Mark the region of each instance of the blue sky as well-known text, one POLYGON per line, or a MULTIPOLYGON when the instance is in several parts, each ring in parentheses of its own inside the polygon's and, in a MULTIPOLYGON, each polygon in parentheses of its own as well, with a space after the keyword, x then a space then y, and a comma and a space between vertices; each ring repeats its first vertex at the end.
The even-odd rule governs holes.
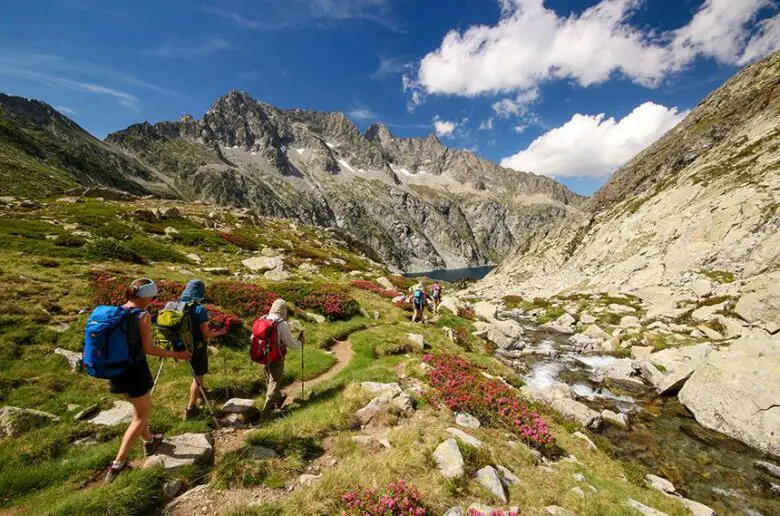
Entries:
POLYGON ((555 177, 579 193, 590 194, 619 166, 674 125, 707 94, 744 65, 780 47, 780 18, 774 0, 285 0, 128 1, 43 0, 32 10, 27 2, 5 2, 0 20, 0 91, 48 101, 98 137, 136 122, 174 119, 186 112, 199 118, 217 98, 231 89, 246 90, 257 99, 282 107, 346 112, 361 129, 381 119, 399 136, 423 136, 435 130, 446 145, 468 149, 507 166, 555 177))

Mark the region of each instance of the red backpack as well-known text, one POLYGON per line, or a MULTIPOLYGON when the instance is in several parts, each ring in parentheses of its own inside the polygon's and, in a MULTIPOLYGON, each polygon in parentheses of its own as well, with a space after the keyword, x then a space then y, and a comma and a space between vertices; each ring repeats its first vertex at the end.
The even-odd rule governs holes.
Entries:
POLYGON ((250 348, 250 357, 252 361, 265 365, 272 363, 285 356, 285 349, 279 346, 278 342, 277 321, 266 318, 260 318, 255 321, 252 328, 252 336, 250 348))

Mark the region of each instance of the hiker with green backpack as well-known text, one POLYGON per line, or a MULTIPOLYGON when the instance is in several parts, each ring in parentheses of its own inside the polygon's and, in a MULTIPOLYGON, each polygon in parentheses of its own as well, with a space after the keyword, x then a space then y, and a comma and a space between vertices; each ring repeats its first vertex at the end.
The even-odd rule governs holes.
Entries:
POLYGON ((204 403, 208 403, 203 385, 204 377, 208 372, 208 357, 207 340, 227 334, 227 328, 214 330, 209 327, 209 317, 207 309, 201 304, 205 297, 205 284, 200 280, 189 280, 181 295, 180 300, 168 303, 158 315, 155 335, 158 345, 174 349, 184 349, 192 352, 192 359, 190 365, 193 378, 190 388, 189 399, 184 415, 184 421, 188 420, 198 414, 198 397, 204 397, 204 403))
POLYGON ((171 351, 155 346, 150 315, 146 310, 158 294, 157 285, 150 279, 144 278, 133 281, 126 291, 127 302, 121 306, 97 306, 91 314, 85 327, 84 349, 82 363, 85 370, 90 376, 110 380, 110 393, 126 395, 133 407, 133 418, 124 435, 116 457, 106 475, 106 483, 112 482, 118 474, 129 468, 127 460, 129 453, 139 436, 143 438, 145 455, 152 455, 163 440, 163 434, 151 434, 149 427, 149 419, 151 411, 151 400, 149 392, 154 384, 145 355, 190 360, 191 356, 188 351, 171 351))

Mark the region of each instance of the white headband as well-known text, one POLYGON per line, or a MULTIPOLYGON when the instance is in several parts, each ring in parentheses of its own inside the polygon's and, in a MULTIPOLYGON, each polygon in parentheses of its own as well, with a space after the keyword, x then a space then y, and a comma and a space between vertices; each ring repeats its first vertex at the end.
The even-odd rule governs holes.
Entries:
POLYGON ((146 299, 150 298, 154 298, 158 293, 158 289, 156 284, 152 280, 148 280, 151 282, 140 286, 136 288, 136 297, 146 299))

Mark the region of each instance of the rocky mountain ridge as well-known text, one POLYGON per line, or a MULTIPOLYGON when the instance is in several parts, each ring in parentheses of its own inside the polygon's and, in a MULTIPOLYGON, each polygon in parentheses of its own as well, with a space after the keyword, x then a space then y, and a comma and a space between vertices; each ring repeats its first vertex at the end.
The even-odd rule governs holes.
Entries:
POLYGON ((57 193, 76 185, 106 185, 132 192, 249 209, 260 215, 281 217, 345 231, 373 257, 402 270, 415 271, 493 264, 578 210, 583 199, 549 178, 508 170, 465 151, 446 148, 433 134, 425 138, 395 138, 386 127, 375 123, 364 135, 344 114, 281 109, 252 99, 247 93, 232 91, 216 101, 200 120, 186 114, 176 121, 134 124, 99 141, 45 103, 7 96, 0 97, 2 159, 6 162, 4 194, 31 195, 39 188, 27 180, 32 172, 47 193, 57 193))
POLYGON ((528 241, 533 233, 544 233, 557 221, 576 211, 582 199, 551 179, 505 169, 464 151, 448 149, 433 135, 423 139, 394 137, 386 127, 374 124, 364 136, 344 114, 297 110, 284 111, 252 99, 247 93, 234 91, 216 101, 200 121, 186 115, 176 122, 138 124, 108 136, 105 141, 132 154, 169 178, 182 197, 253 209, 260 214, 292 218, 302 222, 343 229, 364 245, 371 255, 402 270, 425 270, 491 264, 528 241))

